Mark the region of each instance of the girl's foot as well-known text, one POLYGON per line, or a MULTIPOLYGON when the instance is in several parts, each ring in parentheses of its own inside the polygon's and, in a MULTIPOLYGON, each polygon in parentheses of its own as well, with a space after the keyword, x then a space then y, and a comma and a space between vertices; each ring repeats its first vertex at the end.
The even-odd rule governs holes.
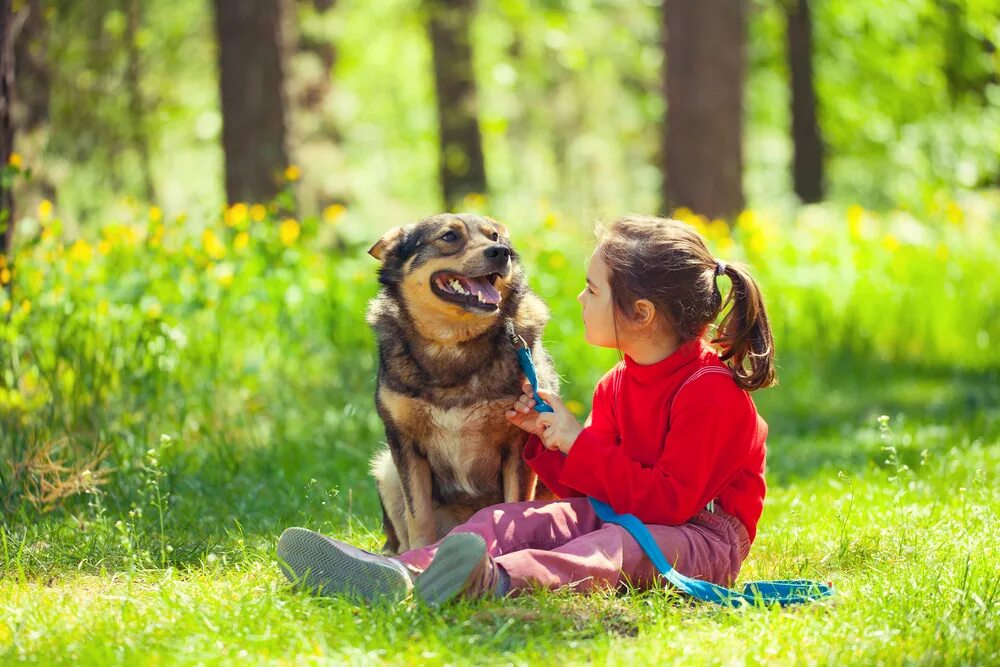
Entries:
POLYGON ((484 539, 476 533, 457 533, 446 537, 439 546, 431 564, 415 581, 415 594, 429 605, 439 606, 460 597, 473 598, 505 595, 509 589, 509 576, 493 560, 487 552, 484 539))
POLYGON ((277 546, 277 554, 283 571, 289 580, 319 595, 331 596, 344 594, 362 598, 369 601, 379 599, 401 600, 413 589, 413 582, 409 572, 402 563, 394 559, 370 553, 306 529, 296 527, 287 529, 282 533, 277 546))

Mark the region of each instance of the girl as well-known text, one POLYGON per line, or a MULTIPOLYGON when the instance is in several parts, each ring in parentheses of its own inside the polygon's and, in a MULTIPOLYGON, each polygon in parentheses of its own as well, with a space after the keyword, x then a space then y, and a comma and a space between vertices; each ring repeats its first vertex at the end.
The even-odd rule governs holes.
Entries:
POLYGON ((609 503, 617 513, 631 513, 646 523, 662 552, 680 573, 726 586, 731 585, 749 551, 763 507, 766 427, 747 392, 775 383, 773 340, 758 285, 744 269, 713 258, 701 237, 688 226, 673 220, 636 216, 619 219, 603 233, 589 263, 585 289, 579 294, 587 343, 618 349, 624 358, 596 386, 591 414, 582 426, 557 396, 538 391, 555 412, 539 414, 529 383, 505 417, 532 435, 523 451, 526 462, 560 499, 495 505, 480 511, 438 543, 390 558, 368 553, 301 528, 286 529, 277 546, 289 577, 327 593, 351 592, 369 599, 405 596, 412 588, 425 601, 436 606, 459 597, 503 596, 534 587, 571 587, 579 591, 616 587, 626 582, 643 589, 658 579, 654 566, 625 528, 598 519, 587 496, 609 503), (732 305, 710 341, 721 350, 721 356, 704 338, 725 305, 732 305), (723 274, 733 283, 725 304, 717 281, 723 274))

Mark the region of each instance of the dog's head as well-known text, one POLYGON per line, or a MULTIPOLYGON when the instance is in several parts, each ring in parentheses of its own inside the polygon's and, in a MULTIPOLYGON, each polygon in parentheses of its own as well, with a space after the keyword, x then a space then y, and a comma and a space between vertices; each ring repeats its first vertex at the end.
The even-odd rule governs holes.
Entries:
POLYGON ((483 333, 503 315, 512 312, 513 302, 522 289, 523 277, 505 227, 490 218, 466 214, 441 214, 426 218, 414 224, 389 230, 368 252, 382 263, 380 281, 394 297, 401 298, 406 309, 424 336, 435 340, 457 342, 483 333))

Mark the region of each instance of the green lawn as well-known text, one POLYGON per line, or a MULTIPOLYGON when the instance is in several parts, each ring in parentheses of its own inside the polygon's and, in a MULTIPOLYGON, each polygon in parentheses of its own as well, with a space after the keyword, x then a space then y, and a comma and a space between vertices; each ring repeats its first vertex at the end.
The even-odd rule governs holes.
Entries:
MULTIPOLYGON (((0 323, 0 455, 0 496, 5 508, 0 537, 0 663, 95 665, 269 663, 724 664, 995 664, 1000 662, 1000 483, 1000 373, 995 355, 1000 287, 983 272, 1000 257, 995 210, 961 232, 935 228, 919 242, 885 241, 892 221, 854 212, 826 211, 823 226, 805 218, 770 230, 744 218, 736 232, 711 238, 721 257, 751 259, 762 280, 778 338, 781 384, 754 397, 769 424, 769 492, 757 539, 740 579, 807 577, 836 584, 834 600, 801 608, 725 610, 680 598, 669 589, 583 597, 549 592, 429 611, 412 602, 395 607, 358 607, 347 600, 317 599, 291 591, 275 563, 274 546, 283 527, 300 524, 372 549, 381 545, 378 505, 365 463, 383 435, 372 405, 373 349, 360 315, 375 286, 372 264, 344 221, 340 250, 321 244, 315 221, 303 221, 300 241, 281 240, 276 224, 250 228, 251 243, 238 242, 239 225, 217 227, 215 241, 180 223, 163 233, 151 219, 131 241, 125 227, 108 228, 86 248, 44 240, 21 256, 10 320, 0 323), (62 481, 85 489, 46 513, 28 498, 43 478, 44 452, 69 469, 62 481), (89 474, 106 474, 103 485, 89 486, 84 464, 103 446, 108 452, 89 474)), ((519 233, 533 283, 555 314, 545 338, 565 379, 565 396, 582 414, 595 380, 616 358, 583 345, 574 297, 589 247, 585 234, 540 223, 519 233)))

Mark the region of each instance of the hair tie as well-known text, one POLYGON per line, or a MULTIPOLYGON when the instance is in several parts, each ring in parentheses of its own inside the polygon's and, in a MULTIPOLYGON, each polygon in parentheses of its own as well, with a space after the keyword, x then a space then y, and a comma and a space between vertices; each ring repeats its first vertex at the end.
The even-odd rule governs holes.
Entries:
POLYGON ((725 272, 727 267, 726 263, 721 260, 716 259, 716 266, 715 275, 718 276, 723 275, 725 272))

